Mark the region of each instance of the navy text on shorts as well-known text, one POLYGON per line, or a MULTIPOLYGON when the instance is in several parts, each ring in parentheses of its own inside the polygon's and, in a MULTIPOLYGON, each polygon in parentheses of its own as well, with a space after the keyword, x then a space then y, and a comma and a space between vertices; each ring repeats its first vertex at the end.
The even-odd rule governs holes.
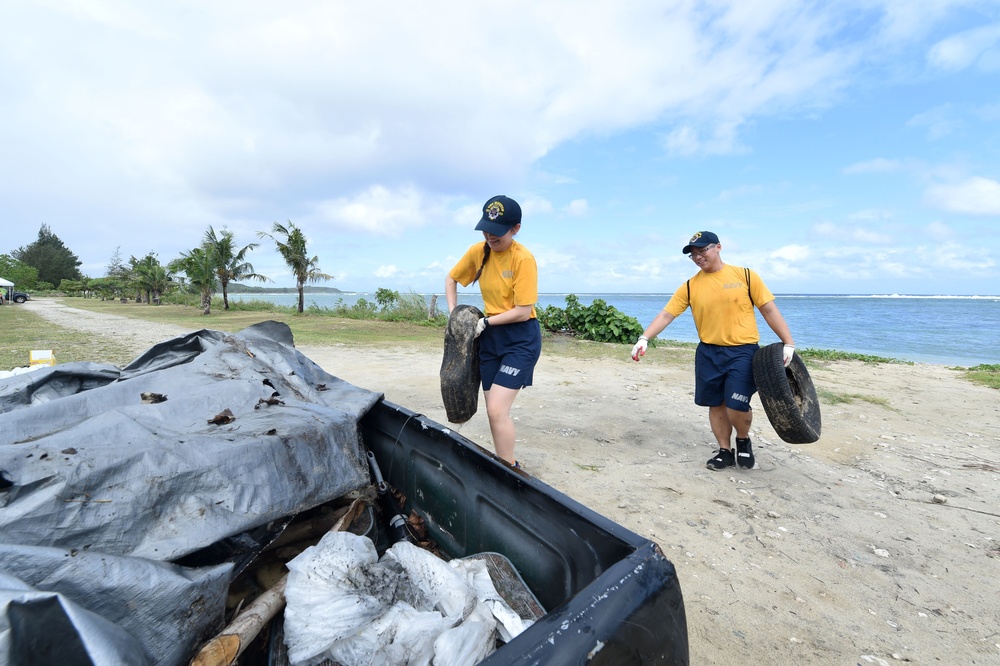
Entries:
POLYGON ((542 342, 540 325, 537 319, 530 319, 525 321, 502 325, 488 326, 480 336, 480 369, 483 391, 489 391, 493 384, 516 390, 532 384, 534 368, 540 356, 542 342))
POLYGON ((737 411, 750 411, 750 398, 757 390, 753 375, 752 364, 753 355, 760 348, 757 343, 735 346, 720 346, 701 342, 697 348, 695 362, 696 383, 695 392, 695 405, 711 407, 724 405, 737 411))

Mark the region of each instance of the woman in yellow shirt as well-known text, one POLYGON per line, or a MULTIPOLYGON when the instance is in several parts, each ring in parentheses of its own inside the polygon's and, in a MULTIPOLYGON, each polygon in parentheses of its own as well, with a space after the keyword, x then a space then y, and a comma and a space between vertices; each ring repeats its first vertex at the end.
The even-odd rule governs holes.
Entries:
POLYGON ((515 428, 509 412, 520 389, 532 385, 533 371, 541 353, 541 332, 534 308, 538 298, 538 278, 537 265, 532 254, 514 238, 521 226, 521 210, 519 204, 509 197, 498 195, 487 201, 476 229, 482 232, 486 242, 473 244, 444 279, 449 313, 457 306, 457 285, 467 286, 478 280, 485 308, 485 316, 477 322, 476 335, 480 340, 480 370, 484 397, 496 454, 510 464, 520 467, 515 458, 515 428))

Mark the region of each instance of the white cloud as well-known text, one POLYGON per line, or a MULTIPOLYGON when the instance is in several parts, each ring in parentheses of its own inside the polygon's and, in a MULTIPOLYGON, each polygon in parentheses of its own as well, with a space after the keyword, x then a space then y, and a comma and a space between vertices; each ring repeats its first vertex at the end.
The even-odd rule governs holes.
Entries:
POLYGON ((724 190, 717 196, 720 201, 728 201, 735 198, 762 193, 764 187, 758 184, 748 184, 724 190))
POLYGON ((575 263, 579 261, 579 257, 561 250, 553 250, 543 246, 534 246, 530 248, 536 259, 540 273, 545 272, 552 274, 564 272, 571 270, 575 263))
POLYGON ((530 196, 520 200, 517 199, 522 209, 522 216, 527 223, 531 217, 550 214, 554 211, 554 207, 550 200, 534 196, 530 196))
POLYGON ((803 268, 781 258, 773 258, 767 262, 760 271, 766 274, 766 281, 774 281, 778 280, 787 281, 794 281, 807 273, 803 268))
POLYGON ((981 70, 988 73, 992 73, 1000 71, 1000 47, 992 48, 982 54, 978 63, 981 70))
POLYGON ((568 204, 565 208, 566 213, 572 216, 577 217, 586 215, 588 210, 588 203, 586 199, 575 199, 568 204))
POLYGON ((993 23, 953 35, 934 44, 930 49, 927 56, 928 62, 934 67, 948 71, 955 71, 967 68, 974 64, 982 58, 987 55, 987 67, 989 62, 995 55, 996 48, 1000 39, 1000 23, 993 23))
MULTIPOLYGON (((913 71, 914 54, 926 52, 925 36, 945 25, 977 21, 966 0, 846 0, 836 3, 766 0, 753 3, 692 3, 513 0, 508 3, 357 3, 320 1, 181 4, 90 0, 80 3, 0 3, 0 194, 11 248, 31 242, 39 221, 46 221, 97 275, 117 244, 136 256, 154 248, 165 261, 196 244, 207 226, 235 228, 242 243, 274 221, 291 220, 305 230, 324 267, 363 290, 375 276, 400 283, 428 274, 438 290, 444 272, 429 259, 459 254, 480 236, 472 231, 486 198, 503 191, 523 204, 526 244, 566 283, 646 285, 637 265, 669 284, 692 270, 678 250, 692 229, 756 224, 751 206, 729 211, 723 204, 757 192, 743 181, 780 182, 766 170, 796 170, 785 192, 775 192, 767 213, 781 239, 796 237, 801 220, 838 219, 829 207, 862 211, 852 224, 816 225, 817 237, 841 243, 878 241, 880 207, 892 210, 898 201, 860 186, 831 204, 823 154, 779 155, 761 141, 789 118, 794 124, 809 114, 815 138, 843 137, 842 155, 893 155, 900 144, 861 146, 826 108, 875 79, 886 88, 913 71), (634 225, 661 229, 667 249, 647 263, 609 241, 634 225), (734 177, 729 157, 752 147, 760 159, 734 177), (563 250, 567 227, 588 232, 581 247, 563 250), (688 186, 691 167, 718 166, 696 186, 688 186)), ((987 31, 970 31, 944 40, 932 51, 935 68, 986 71, 997 50, 987 31)), ((956 97, 953 105, 914 116, 913 124, 943 135, 967 103, 956 97)), ((881 157, 847 166, 843 174, 899 172, 916 163, 881 157)), ((995 215, 988 182, 964 207, 995 215)), ((279 260, 268 263, 264 247, 252 257, 261 272, 283 271, 279 260)), ((931 200, 959 207, 941 186, 927 191, 931 200)), ((989 163, 972 147, 962 153, 970 163, 989 163)), ((804 128, 797 124, 780 138, 790 145, 804 128)), ((913 105, 890 106, 894 116, 913 113, 913 105)), ((953 183, 954 174, 935 173, 932 182, 953 183)))
POLYGON ((834 238, 839 236, 841 234, 839 225, 829 222, 822 222, 812 225, 811 230, 813 235, 823 238, 834 238))
POLYGON ((668 152, 673 155, 680 155, 684 156, 697 154, 701 147, 701 142, 695 129, 689 126, 682 126, 671 131, 665 138, 665 146, 668 152))
POLYGON ((989 216, 1000 216, 1000 182, 982 177, 973 177, 959 183, 934 185, 928 188, 925 194, 925 200, 931 205, 952 212, 989 216))
POLYGON ((1000 103, 997 104, 985 105, 976 110, 976 115, 986 121, 991 122, 1000 121, 1000 103))
POLYGON ((892 219, 893 215, 890 211, 871 209, 856 212, 848 216, 848 219, 861 221, 864 222, 870 222, 883 221, 892 219))
MULTIPOLYGON (((978 255, 975 261, 970 262, 967 244, 955 242, 941 242, 921 253, 920 260, 934 272, 940 275, 947 275, 951 274, 959 277, 961 281, 956 284, 961 285, 971 277, 987 277, 993 275, 997 264, 995 260, 986 253, 978 255)), ((987 290, 979 293, 990 293, 987 290)))
POLYGON ((927 225, 923 229, 925 234, 931 239, 935 241, 942 242, 955 238, 955 232, 947 225, 939 221, 934 221, 927 225))
POLYGON ((378 185, 374 185, 354 198, 339 198, 322 201, 314 205, 314 212, 319 222, 331 224, 336 229, 359 231, 378 236, 398 236, 405 230, 419 228, 434 222, 444 214, 444 209, 440 205, 425 200, 423 194, 413 187, 409 186, 394 190, 378 185))
MULTIPOLYGON (((838 245, 844 245, 852 243, 859 243, 866 246, 871 245, 889 245, 894 243, 894 237, 891 233, 882 230, 882 227, 874 225, 850 225, 830 223, 818 223, 811 227, 812 232, 818 237, 835 241, 838 245)), ((879 222, 883 220, 873 219, 872 222, 879 222)))
POLYGON ((808 260, 811 255, 811 250, 809 246, 801 244, 786 244, 769 252, 769 256, 773 258, 782 258, 788 261, 799 261, 808 260))
POLYGON ((804 274, 809 268, 813 252, 809 246, 801 244, 786 244, 775 249, 768 251, 761 261, 753 263, 766 282, 777 280, 795 280, 804 274))
POLYGON ((472 203, 458 207, 452 217, 452 222, 455 227, 472 229, 482 217, 482 209, 487 200, 485 200, 481 203, 472 203))
POLYGON ((956 132, 962 125, 961 119, 957 117, 955 109, 950 105, 943 105, 913 116, 906 124, 912 127, 926 127, 929 140, 939 140, 956 132))
POLYGON ((893 235, 891 234, 867 227, 858 227, 850 230, 850 238, 865 245, 888 245, 893 243, 894 239, 893 235))
POLYGON ((738 131, 742 123, 726 120, 720 120, 715 124, 706 128, 699 128, 689 125, 684 125, 673 130, 665 137, 664 144, 668 154, 676 156, 691 156, 700 154, 711 155, 722 155, 746 152, 747 148, 741 144, 738 131))
MULTIPOLYGON (((140 8, 114 0, 93 0, 83 5, 41 5, 0 13, 0 66, 11 73, 0 110, 7 124, 17 120, 27 154, 55 139, 62 166, 54 176, 68 186, 95 169, 89 157, 99 147, 104 171, 79 189, 127 178, 207 205, 239 199, 252 211, 256 197, 294 196, 317 184, 334 182, 347 198, 377 182, 392 190, 407 182, 428 191, 482 190, 482 183, 516 184, 536 160, 564 141, 593 133, 611 133, 662 120, 674 128, 665 144, 674 155, 725 154, 743 150, 739 134, 749 117, 804 106, 822 106, 838 93, 865 42, 838 29, 856 7, 836 8, 782 1, 703 8, 696 5, 636 2, 626 11, 605 2, 562 3, 516 1, 500 6, 469 4, 459 9, 441 0, 414 5, 396 2, 387 13, 362 3, 301 2, 285 7, 250 0, 236 13, 228 3, 200 7, 196 18, 170 4, 140 8), (518 30, 505 34, 505 48, 481 49, 482 27, 503 24, 518 15, 518 30)), ((21 170, 32 174, 48 166, 21 160, 21 170)))
POLYGON ((851 175, 856 174, 890 172, 898 171, 902 167, 902 163, 898 160, 883 158, 877 158, 856 163, 842 169, 842 173, 851 175))

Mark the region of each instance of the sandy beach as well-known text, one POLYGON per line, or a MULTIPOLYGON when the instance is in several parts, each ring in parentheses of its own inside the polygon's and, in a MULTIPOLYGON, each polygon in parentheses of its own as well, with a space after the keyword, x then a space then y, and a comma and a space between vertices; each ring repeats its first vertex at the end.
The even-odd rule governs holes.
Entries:
MULTIPOLYGON (((924 364, 809 363, 816 390, 854 398, 835 404, 822 402, 822 439, 811 445, 788 445, 776 437, 756 396, 753 438, 758 467, 712 472, 704 465, 715 449, 705 409, 693 405, 693 351, 655 347, 641 363, 632 362, 624 345, 619 361, 590 361, 544 354, 535 372, 535 385, 522 391, 515 404, 517 455, 526 471, 583 504, 656 541, 677 568, 685 600, 693 664, 1000 664, 1000 624, 995 597, 1000 561, 1000 391, 971 385, 948 367, 924 364), (669 356, 679 363, 656 362, 669 356)), ((330 373, 362 387, 383 392, 387 399, 446 424, 438 377, 442 354, 401 349, 311 346, 298 349, 330 373)), ((39 298, 24 305, 57 324, 114 336, 141 351, 184 330, 69 309, 52 300, 39 298)), ((456 430, 492 451, 483 403, 474 419, 456 430)))

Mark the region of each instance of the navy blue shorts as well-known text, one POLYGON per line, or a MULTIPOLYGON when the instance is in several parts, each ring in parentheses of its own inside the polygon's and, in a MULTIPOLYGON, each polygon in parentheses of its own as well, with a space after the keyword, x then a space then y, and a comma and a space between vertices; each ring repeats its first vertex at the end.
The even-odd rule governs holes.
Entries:
POLYGON ((750 411, 750 398, 757 390, 753 375, 752 364, 753 355, 760 348, 757 343, 737 346, 723 346, 701 343, 697 347, 695 362, 696 383, 695 392, 695 403, 700 406, 714 407, 724 405, 737 411, 750 411))
POLYGON ((533 371, 541 352, 541 331, 538 319, 530 319, 526 321, 503 325, 488 326, 480 336, 480 370, 483 390, 488 391, 494 384, 516 390, 532 384, 533 371))

